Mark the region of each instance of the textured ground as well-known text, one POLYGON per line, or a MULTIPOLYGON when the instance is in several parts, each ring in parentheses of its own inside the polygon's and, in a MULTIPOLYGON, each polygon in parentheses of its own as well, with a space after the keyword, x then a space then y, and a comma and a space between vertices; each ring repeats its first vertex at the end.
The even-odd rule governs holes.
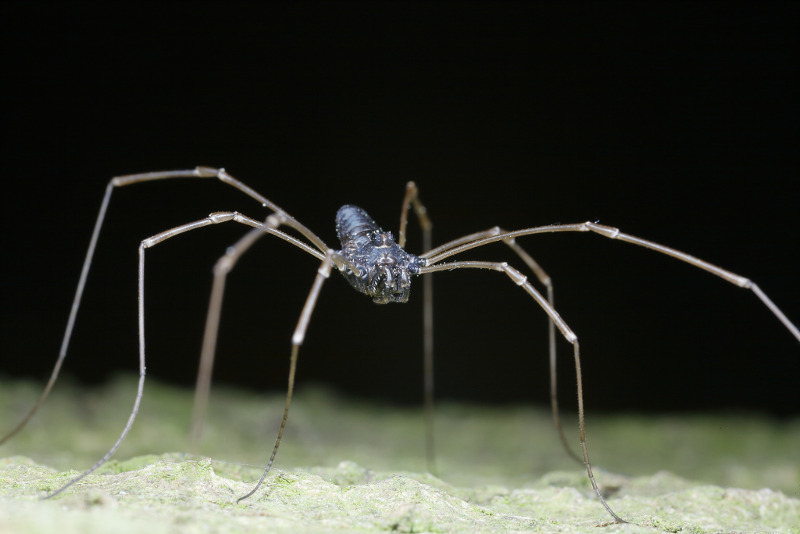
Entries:
MULTIPOLYGON (((61 383, 29 428, 0 449, 0 533, 53 532, 68 533, 119 532, 384 532, 800 532, 800 420, 775 422, 752 416, 676 416, 672 417, 592 416, 587 420, 589 445, 597 477, 615 511, 632 523, 615 526, 592 494, 584 473, 560 448, 547 413, 527 407, 492 408, 450 404, 437 407, 438 478, 426 473, 422 450, 422 423, 419 411, 344 399, 320 389, 300 389, 276 464, 259 493, 237 505, 236 498, 251 489, 272 446, 282 407, 282 398, 215 390, 206 436, 193 455, 186 452, 191 394, 148 381, 142 411, 129 437, 108 465, 55 499, 41 502, 36 498, 57 487, 101 456, 122 428, 134 395, 135 382, 124 378, 101 389, 82 392, 61 383)), ((10 427, 36 398, 39 385, 0 381, 0 430, 10 427)))

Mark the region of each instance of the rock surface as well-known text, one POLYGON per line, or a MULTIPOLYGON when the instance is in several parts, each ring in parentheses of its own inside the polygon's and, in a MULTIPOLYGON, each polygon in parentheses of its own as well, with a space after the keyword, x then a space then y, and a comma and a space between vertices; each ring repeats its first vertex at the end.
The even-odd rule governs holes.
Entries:
MULTIPOLYGON (((99 459, 121 430, 136 387, 130 379, 121 379, 101 389, 84 392, 61 385, 28 427, 0 450, 0 533, 199 532, 593 532, 800 532, 800 420, 775 422, 754 416, 587 416, 587 434, 596 476, 613 510, 632 523, 614 525, 592 493, 584 471, 562 452, 547 412, 525 407, 492 407, 449 404, 437 408, 437 477, 427 473, 422 452, 422 422, 419 410, 342 399, 322 389, 300 389, 277 459, 262 488, 252 497, 237 504, 236 499, 251 490, 271 449, 283 402, 279 396, 256 396, 234 391, 214 391, 206 435, 194 454, 162 452, 187 449, 191 393, 148 382, 141 412, 128 439, 109 463, 53 500, 38 500, 99 459)), ((2 430, 10 427, 34 400, 38 385, 5 382, 0 390, 2 430)))

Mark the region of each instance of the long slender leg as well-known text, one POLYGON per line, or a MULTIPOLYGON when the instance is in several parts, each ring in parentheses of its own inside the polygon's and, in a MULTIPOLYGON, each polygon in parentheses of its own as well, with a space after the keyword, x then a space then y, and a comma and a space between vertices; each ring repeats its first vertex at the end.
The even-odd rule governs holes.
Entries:
MULTIPOLYGON (((425 277, 423 284, 425 301, 424 314, 425 366, 424 364, 425 389, 424 399, 426 427, 426 457, 429 471, 435 472, 435 463, 433 401, 433 378, 432 277, 425 277)), ((405 246, 408 208, 413 204, 423 230, 424 253, 434 255, 483 238, 499 235, 507 232, 497 226, 487 230, 467 235, 439 246, 431 251, 431 223, 425 208, 418 199, 418 188, 414 182, 408 182, 401 212, 398 243, 401 247, 405 246)), ((567 454, 577 462, 582 464, 582 459, 571 449, 567 441, 560 418, 557 391, 557 365, 555 335, 555 325, 548 318, 548 340, 550 371, 551 412, 558 435, 563 447, 567 454)), ((546 288, 549 303, 554 308, 554 289, 551 278, 535 260, 511 238, 502 241, 508 246, 521 258, 546 288)))
POLYGON ((143 240, 140 244, 139 249, 138 282, 138 332, 139 354, 139 379, 137 392, 132 410, 128 420, 122 432, 112 447, 107 451, 105 455, 92 466, 57 490, 45 496, 45 500, 59 494, 97 469, 110 459, 122 443, 133 425, 142 399, 145 376, 145 335, 144 312, 145 262, 145 250, 175 236, 203 227, 224 222, 232 221, 257 228, 261 232, 271 233, 299 247, 313 255, 322 255, 296 238, 266 226, 255 220, 235 212, 219 212, 211 214, 206 218, 176 227, 143 240))
MULTIPOLYGON (((796 339, 800 340, 800 331, 759 287, 752 281, 678 250, 660 244, 623 233, 619 229, 590 222, 576 224, 556 225, 523 229, 518 231, 493 233, 494 229, 469 235, 445 244, 422 255, 432 265, 461 252, 499 241, 507 243, 517 237, 542 233, 557 232, 594 232, 606 237, 623 241, 651 249, 702 269, 740 287, 750 289, 796 339)), ((558 416, 558 408, 556 392, 554 338, 551 335, 551 403, 553 415, 563 445, 571 456, 575 457, 567 445, 558 416)), ((552 306, 551 285, 545 284, 548 288, 549 301, 552 306)))
POLYGON ((609 514, 619 523, 626 523, 610 507, 603 496, 595 480, 589 459, 585 436, 583 392, 579 345, 577 336, 544 297, 527 281, 527 277, 506 263, 502 262, 462 261, 424 267, 420 270, 422 275, 440 271, 469 268, 487 269, 505 273, 513 282, 524 289, 544 310, 568 342, 573 345, 575 367, 577 380, 578 412, 578 418, 580 441, 583 457, 583 462, 592 486, 601 503, 609 514))
MULTIPOLYGON (((555 339, 555 325, 548 318, 548 336, 550 371, 550 385, 551 411, 558 435, 564 449, 570 457, 579 463, 583 463, 582 459, 572 450, 567 441, 560 418, 557 391, 557 355, 555 339)), ((546 289, 549 303, 554 308, 554 288, 551 278, 537 262, 511 237, 499 241, 510 247, 527 265, 546 289)), ((496 226, 487 230, 470 234, 446 243, 423 255, 424 256, 436 257, 452 249, 491 237, 498 236, 508 233, 508 232, 496 226)), ((436 260, 429 260, 429 264, 433 264, 436 260)))
POLYGON ((307 330, 311 315, 315 307, 323 283, 330 275, 334 260, 334 252, 329 250, 319 269, 302 311, 292 338, 292 348, 286 400, 283 416, 273 449, 267 465, 258 482, 251 491, 237 499, 237 503, 253 495, 261 486, 271 468, 279 447, 288 417, 293 391, 296 366, 298 351, 303 342, 307 330))
POLYGON ((122 186, 149 181, 173 178, 197 177, 202 178, 215 178, 239 190, 259 202, 262 206, 282 215, 284 219, 282 223, 296 230, 309 240, 324 254, 327 249, 325 243, 309 229, 300 223, 280 207, 256 191, 232 176, 225 169, 200 166, 192 170, 164 171, 129 175, 112 178, 111 183, 115 186, 122 186))
POLYGON ((204 425, 210 391, 211 380, 223 298, 227 274, 232 268, 239 256, 234 256, 233 251, 240 250, 239 255, 252 244, 254 233, 249 232, 233 246, 228 248, 225 254, 216 263, 213 270, 214 275, 202 345, 195 390, 191 423, 190 438, 191 447, 194 448, 198 445, 204 430, 204 425))
POLYGON ((113 190, 117 187, 121 187, 144 182, 176 178, 217 178, 222 182, 235 188, 259 202, 262 206, 284 215, 287 225, 295 229, 310 240, 323 254, 327 248, 323 241, 307 228, 298 222, 282 209, 248 186, 234 178, 223 169, 216 169, 208 167, 197 167, 193 169, 144 173, 115 177, 111 179, 107 185, 95 223, 84 261, 57 359, 47 383, 38 399, 19 423, 0 439, 0 446, 22 429, 38 410, 47 397, 59 375, 63 362, 66 357, 89 271, 92 263, 97 243, 113 190))
POLYGON ((401 248, 405 248, 408 214, 409 208, 413 206, 416 215, 423 233, 423 247, 425 252, 431 249, 430 237, 431 238, 432 223, 427 214, 427 210, 419 199, 418 189, 414 181, 409 181, 406 186, 406 190, 402 204, 398 236, 398 244, 401 248))
MULTIPOLYGON (((619 229, 590 222, 583 223, 537 227, 502 233, 497 235, 458 240, 422 255, 428 262, 428 266, 422 269, 422 273, 427 273, 458 268, 486 268, 498 270, 498 265, 513 278, 517 278, 502 264, 492 264, 480 262, 457 262, 434 265, 447 258, 468 250, 496 242, 534 234, 557 232, 594 232, 610 239, 617 239, 659 252, 709 272, 739 287, 751 290, 795 338, 800 342, 800 329, 790 321, 779 307, 751 280, 726 270, 686 253, 660 244, 623 233, 619 229)), ((578 379, 579 421, 581 442, 588 473, 593 486, 597 490, 588 460, 588 454, 586 448, 583 415, 582 382, 577 344, 574 343, 575 350, 576 370, 578 379)), ((522 286, 535 298, 528 283, 523 280, 522 286)), ((619 519, 608 507, 604 500, 604 505, 615 519, 619 519)), ((558 320, 553 319, 554 323, 559 326, 558 320)), ((537 302, 541 303, 541 298, 537 298, 537 302)))
MULTIPOLYGON (((241 257, 255 242, 259 238, 265 234, 267 228, 276 229, 280 224, 285 224, 286 220, 282 213, 270 214, 261 227, 254 228, 233 245, 228 248, 223 256, 219 258, 213 269, 214 277, 208 310, 195 391, 190 437, 193 448, 198 444, 202 436, 209 395, 215 355, 224 290, 227 276, 241 257)), ((323 261, 325 257, 322 253, 314 251, 314 255, 323 261)))
MULTIPOLYGON (((190 437, 192 447, 196 447, 202 437, 210 390, 225 285, 228 273, 232 270, 240 258, 265 232, 270 233, 279 226, 287 223, 283 213, 270 214, 262 225, 253 229, 228 248, 223 256, 219 258, 214 268, 214 277, 208 310, 195 391, 190 437)), ((338 266, 344 262, 351 270, 358 271, 357 267, 344 258, 334 255, 333 261, 338 266)), ((307 246, 307 251, 323 261, 326 256, 307 246)), ((278 234, 287 235, 275 230, 278 234)))
MULTIPOLYGON (((423 284, 423 372, 424 379, 423 388, 424 404, 426 464, 429 472, 436 473, 434 430, 434 369, 433 364, 434 356, 433 333, 433 294, 432 277, 424 277, 423 284)), ((432 223, 427 214, 427 210, 418 198, 418 189, 414 181, 409 181, 406 187, 406 191, 402 205, 398 238, 398 244, 401 248, 405 247, 407 222, 407 214, 412 205, 422 230, 423 244, 423 252, 430 250, 432 245, 432 223)))
POLYGON ((85 257, 63 337, 57 360, 52 370, 48 381, 38 399, 19 423, 0 439, 0 446, 20 431, 34 415, 49 394, 59 374, 68 349, 75 321, 80 304, 99 235, 105 216, 114 184, 113 180, 107 185, 90 240, 89 246, 85 257))
POLYGON ((782 311, 753 281, 679 250, 621 232, 618 228, 602 225, 588 221, 583 223, 545 226, 530 228, 507 232, 498 235, 483 238, 457 246, 441 252, 433 251, 420 256, 428 260, 428 265, 432 265, 459 253, 491 243, 519 237, 537 234, 559 232, 594 232, 610 239, 616 239, 656 251, 702 269, 739 287, 751 290, 795 338, 800 342, 800 329, 790 321, 782 311))
MULTIPOLYGON (((564 449, 570 457, 580 464, 584 462, 572 449, 566 438, 560 418, 557 390, 557 355, 555 333, 555 323, 548 318, 548 341, 549 355, 551 412, 559 438, 564 449)), ((554 289, 551 278, 531 256, 512 239, 502 241, 507 245, 522 259, 545 287, 547 291, 547 299, 550 307, 555 308, 554 297, 554 289)))
MULTIPOLYGON (((226 253, 218 259, 213 269, 214 276, 207 315, 195 390, 191 423, 190 437, 191 447, 196 447, 202 437, 209 396, 223 298, 227 275, 242 255, 265 232, 254 229, 248 232, 233 245, 227 248, 226 253)), ((265 227, 276 228, 279 223, 276 217, 270 215, 265 222, 265 227)))

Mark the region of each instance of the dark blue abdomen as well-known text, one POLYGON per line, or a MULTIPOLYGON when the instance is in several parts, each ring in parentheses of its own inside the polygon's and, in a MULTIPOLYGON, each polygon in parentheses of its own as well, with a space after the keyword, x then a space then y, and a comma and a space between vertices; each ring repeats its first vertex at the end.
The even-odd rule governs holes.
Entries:
POLYGON ((353 205, 344 205, 338 211, 336 217, 336 228, 338 237, 343 248, 347 248, 364 239, 368 239, 371 234, 383 232, 376 222, 361 208, 353 205))

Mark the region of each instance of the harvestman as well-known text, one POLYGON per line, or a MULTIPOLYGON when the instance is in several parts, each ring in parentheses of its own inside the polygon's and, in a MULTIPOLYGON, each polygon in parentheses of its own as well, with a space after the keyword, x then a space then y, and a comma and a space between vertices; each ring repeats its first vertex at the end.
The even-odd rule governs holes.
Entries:
MULTIPOLYGON (((431 223, 413 182, 408 182, 402 206, 398 238, 396 243, 391 233, 383 231, 360 207, 345 205, 338 211, 336 221, 342 250, 333 250, 310 230, 272 202, 221 169, 198 167, 194 169, 139 174, 115 177, 108 184, 98 215, 84 262, 57 360, 50 378, 38 400, 19 424, 0 440, 0 445, 21 430, 45 399, 56 380, 66 355, 85 284, 112 192, 115 187, 171 178, 216 178, 258 201, 273 212, 262 222, 236 212, 215 212, 205 218, 176 227, 141 241, 139 248, 138 295, 138 323, 140 375, 134 406, 123 431, 109 451, 90 468, 45 498, 57 495, 103 465, 116 451, 133 425, 142 399, 145 375, 144 264, 146 249, 178 235, 207 226, 231 221, 253 227, 216 262, 199 369, 192 426, 193 438, 199 437, 206 409, 226 276, 244 252, 262 235, 271 234, 299 248, 321 262, 293 335, 287 394, 282 420, 268 464, 254 488, 236 502, 250 497, 260 488, 274 461, 287 420, 292 396, 297 357, 322 285, 335 266, 355 289, 371 297, 375 303, 406 302, 409 296, 411 277, 454 269, 485 269, 504 273, 534 299, 549 317, 549 346, 552 414, 564 449, 585 467, 593 489, 601 503, 616 522, 625 522, 608 505, 596 483, 589 460, 585 434, 582 379, 578 338, 553 307, 553 286, 547 274, 515 241, 516 237, 555 232, 591 232, 651 249, 698 267, 742 288, 750 289, 800 342, 800 331, 754 282, 680 251, 624 233, 615 228, 594 223, 562 224, 507 231, 497 227, 465 236, 431 249, 431 223), (555 327, 573 347, 577 386, 579 435, 582 458, 575 454, 569 447, 560 424, 556 390, 555 327), (476 261, 442 261, 465 251, 500 241, 513 250, 546 288, 547 298, 531 285, 526 276, 504 262, 476 261), (413 207, 422 229, 424 253, 418 256, 404 252, 408 210, 413 207), (297 237, 278 230, 280 226, 288 227, 302 236, 297 237)), ((433 335, 431 278, 426 276, 424 286, 424 354, 426 434, 426 451, 430 465, 433 458, 432 408, 433 404, 433 335)))

